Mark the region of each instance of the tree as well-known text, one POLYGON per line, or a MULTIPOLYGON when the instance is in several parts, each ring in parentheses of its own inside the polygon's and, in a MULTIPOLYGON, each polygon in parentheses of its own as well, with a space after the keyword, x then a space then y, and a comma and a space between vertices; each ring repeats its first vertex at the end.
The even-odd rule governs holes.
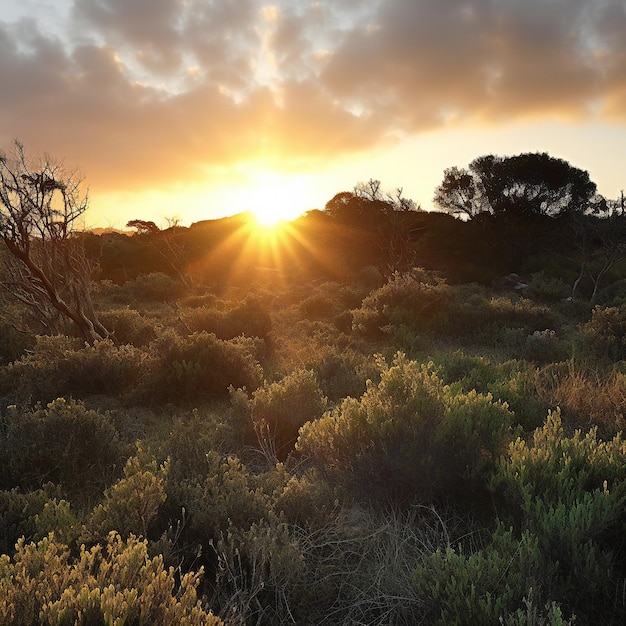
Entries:
POLYGON ((76 171, 67 172, 61 163, 56 162, 46 155, 33 164, 27 160, 22 143, 15 141, 12 156, 0 155, 0 236, 10 254, 6 256, 6 275, 3 285, 10 295, 28 308, 46 332, 58 332, 64 320, 72 322, 81 336, 89 342, 107 337, 109 333, 99 321, 94 308, 90 292, 90 281, 93 268, 86 258, 77 227, 77 223, 88 207, 88 195, 81 190, 82 180, 76 171))
POLYGON ((129 228, 133 228, 136 229, 137 234, 152 234, 156 233, 160 231, 159 227, 152 221, 147 221, 139 219, 135 219, 127 222, 126 226, 129 228))
POLYGON ((445 170, 443 183, 435 190, 434 203, 444 211, 471 219, 483 214, 498 215, 542 216, 556 217, 567 213, 584 211, 596 193, 596 184, 590 181, 588 172, 574 167, 564 160, 552 157, 545 153, 527 153, 509 157, 502 157, 491 155, 477 157, 466 170, 453 167, 445 170))
POLYGON ((435 192, 434 204, 444 211, 472 223, 469 232, 476 233, 472 241, 479 256, 484 256, 483 262, 496 274, 521 271, 523 262, 531 255, 554 248, 554 232, 557 227, 557 218, 567 220, 585 214, 597 199, 596 184, 590 181, 588 172, 574 167, 564 160, 551 157, 546 153, 527 153, 509 157, 489 155, 479 157, 470 163, 468 169, 450 168, 445 170, 444 179, 435 192))
POLYGON ((403 188, 396 189, 394 193, 386 193, 381 190, 381 182, 371 178, 367 183, 361 182, 354 187, 353 192, 342 192, 335 195, 326 205, 325 210, 340 226, 358 231, 364 236, 355 244, 363 251, 367 253, 369 263, 376 263, 385 274, 392 275, 395 271, 410 268, 415 260, 414 240, 416 232, 421 229, 416 225, 415 217, 420 211, 420 207, 412 200, 403 196, 403 188))

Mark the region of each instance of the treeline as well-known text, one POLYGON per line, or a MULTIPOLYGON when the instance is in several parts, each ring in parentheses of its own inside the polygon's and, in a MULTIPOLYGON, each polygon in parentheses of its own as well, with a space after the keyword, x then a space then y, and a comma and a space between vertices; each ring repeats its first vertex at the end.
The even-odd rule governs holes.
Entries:
POLYGON ((626 253, 626 219, 623 199, 608 200, 598 195, 587 173, 548 155, 539 153, 507 157, 478 157, 467 169, 449 168, 435 194, 435 203, 441 212, 425 212, 402 196, 401 189, 394 195, 382 193, 379 181, 372 180, 331 198, 324 209, 311 211, 288 225, 283 234, 283 249, 279 255, 271 255, 256 237, 248 216, 242 215, 197 223, 188 228, 176 226, 161 230, 151 222, 131 221, 137 232, 132 238, 118 233, 84 237, 91 258, 99 262, 101 278, 119 283, 149 272, 163 272, 175 278, 217 284, 243 276, 258 276, 276 269, 294 282, 321 278, 345 280, 370 265, 386 276, 418 266, 440 272, 450 283, 477 282, 488 284, 511 273, 528 276, 539 271, 570 286, 570 296, 595 300, 600 292, 621 278, 620 264, 626 253))

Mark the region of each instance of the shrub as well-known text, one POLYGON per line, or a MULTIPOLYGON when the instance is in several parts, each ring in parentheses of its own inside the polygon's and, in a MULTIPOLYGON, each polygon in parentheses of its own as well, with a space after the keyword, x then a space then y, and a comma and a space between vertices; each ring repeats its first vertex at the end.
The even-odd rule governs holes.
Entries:
POLYGON ((615 307, 603 308, 599 306, 595 307, 590 321, 581 326, 580 338, 577 344, 578 353, 584 361, 590 357, 605 361, 626 360, 626 304, 615 307))
POLYGON ((38 338, 32 354, 23 357, 6 368, 2 375, 0 386, 5 388, 5 393, 13 393, 16 400, 30 399, 47 402, 60 396, 71 395, 77 397, 85 397, 92 394, 125 394, 135 385, 141 373, 143 354, 131 345, 115 346, 111 340, 96 341, 93 345, 84 344, 62 336, 51 337, 43 336, 38 338))
POLYGON ((185 289, 184 285, 165 274, 160 272, 154 272, 147 274, 143 274, 132 280, 125 282, 119 289, 119 296, 122 301, 126 302, 172 302, 177 300, 183 294, 185 289))
POLYGON ((133 535, 148 536, 148 529, 157 516, 159 508, 166 500, 165 485, 167 474, 167 463, 158 467, 155 458, 149 458, 140 448, 137 455, 127 460, 124 470, 124 477, 105 491, 103 502, 94 509, 87 522, 87 531, 89 536, 98 539, 106 538, 110 531, 115 531, 123 537, 133 535))
POLYGON ((7 418, 7 433, 0 446, 0 455, 5 474, 3 483, 6 489, 18 486, 28 489, 35 489, 50 481, 60 485, 65 494, 83 500, 97 495, 120 471, 126 452, 109 417, 93 410, 88 410, 80 403, 59 398, 43 408, 25 411, 12 407, 7 418))
POLYGON ((268 310, 259 298, 252 296, 248 296, 241 302, 226 310, 204 307, 192 308, 183 312, 182 319, 192 332, 203 332, 214 333, 219 339, 231 339, 240 335, 253 337, 266 338, 272 330, 272 321, 268 310))
POLYGON ((353 330, 365 337, 372 338, 380 336, 382 329, 390 324, 398 325, 403 324, 413 329, 425 329, 427 322, 437 315, 450 297, 449 287, 433 275, 418 271, 414 274, 410 273, 403 274, 395 273, 386 284, 375 290, 363 300, 361 308, 353 311, 353 330))
POLYGON ((543 581, 540 576, 541 555, 537 541, 529 533, 525 533, 517 540, 512 532, 498 528, 494 533, 489 544, 481 549, 466 553, 460 546, 436 551, 413 571, 416 596, 426 599, 426 620, 428 624, 489 625, 499 625, 501 618, 522 606, 529 590, 539 588, 543 581))
POLYGON ((5 323, 0 323, 0 366, 20 358, 26 349, 32 349, 34 342, 34 338, 30 335, 25 333, 19 332, 12 325, 5 323))
POLYGON ((364 393, 368 373, 368 361, 363 357, 351 351, 340 351, 335 347, 330 347, 322 352, 316 360, 312 361, 309 365, 315 376, 324 395, 332 402, 336 402, 348 396, 359 397, 364 393))
POLYGON ((261 446, 273 458, 284 460, 292 449, 297 438, 300 427, 307 422, 317 419, 322 415, 326 407, 327 400, 323 395, 312 372, 307 370, 297 370, 277 382, 263 385, 253 393, 251 403, 251 418, 261 446))
POLYGON ((125 542, 116 533, 110 533, 104 549, 99 545, 89 549, 82 545, 78 558, 72 558, 68 547, 54 539, 52 534, 36 543, 18 542, 15 557, 0 556, 0 623, 27 626, 35 624, 113 624, 132 623, 170 625, 219 625, 221 621, 202 609, 196 593, 202 572, 185 574, 178 582, 173 568, 165 569, 161 557, 149 558, 147 550, 147 543, 132 536, 125 542))
POLYGON ((155 320, 144 317, 138 311, 128 308, 108 311, 100 314, 100 320, 104 325, 113 335, 117 341, 122 344, 131 344, 137 347, 142 347, 146 345, 155 338, 155 320))
POLYGON ((50 482, 45 488, 25 493, 16 488, 0 492, 0 554, 7 554, 12 552, 18 539, 23 536, 32 539, 38 531, 37 517, 43 510, 45 505, 53 497, 58 495, 58 491, 50 482))
POLYGON ((340 406, 328 412, 320 419, 303 425, 296 447, 302 454, 311 458, 319 468, 344 485, 367 497, 389 499, 404 503, 416 497, 424 498, 443 497, 450 489, 461 490, 463 482, 474 478, 476 473, 484 470, 484 462, 493 462, 509 431, 512 416, 505 407, 480 394, 454 395, 429 368, 398 354, 390 367, 380 359, 381 379, 377 386, 370 382, 361 399, 347 398, 340 406))
POLYGON ((262 370, 253 353, 256 343, 236 339, 228 341, 219 340, 215 335, 202 332, 188 337, 181 337, 170 331, 165 331, 151 344, 146 364, 146 371, 138 386, 137 395, 141 401, 151 403, 194 401, 201 397, 226 395, 229 386, 257 389, 262 379, 262 370))
POLYGON ((570 437, 565 434, 559 410, 550 413, 544 425, 536 429, 530 442, 519 438, 510 444, 508 454, 503 460, 495 483, 502 491, 509 515, 536 537, 541 551, 544 572, 553 564, 555 570, 550 581, 553 598, 560 602, 567 602, 584 620, 608 622, 611 610, 613 618, 624 613, 625 606, 612 603, 618 592, 617 586, 624 573, 614 555, 624 549, 623 530, 626 496, 626 445, 619 434, 609 441, 598 440, 596 427, 584 435, 578 429, 570 437), (584 586, 586 594, 578 593, 584 586))
POLYGON ((550 329, 544 330, 537 330, 531 335, 527 337, 522 355, 527 360, 542 363, 556 362, 566 360, 571 356, 569 343, 558 338, 555 331, 550 329))

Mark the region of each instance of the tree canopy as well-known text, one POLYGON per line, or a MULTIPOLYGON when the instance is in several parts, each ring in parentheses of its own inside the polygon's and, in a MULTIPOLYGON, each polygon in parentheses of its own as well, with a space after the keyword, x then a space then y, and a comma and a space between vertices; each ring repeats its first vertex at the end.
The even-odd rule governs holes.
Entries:
POLYGON ((443 182, 435 190, 434 202, 437 207, 456 216, 472 219, 481 214, 502 215, 536 216, 540 215, 554 217, 569 213, 586 212, 596 194, 596 185, 590 180, 588 172, 575 167, 564 160, 550 156, 546 153, 525 153, 516 156, 504 157, 489 155, 479 157, 473 160, 467 169, 452 167, 445 170, 443 182))

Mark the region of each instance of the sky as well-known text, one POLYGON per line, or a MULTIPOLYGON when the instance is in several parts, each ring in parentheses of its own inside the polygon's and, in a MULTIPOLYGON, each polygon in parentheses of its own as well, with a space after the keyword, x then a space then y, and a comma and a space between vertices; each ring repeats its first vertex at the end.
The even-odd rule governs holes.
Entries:
POLYGON ((146 219, 164 225, 174 219, 185 225, 248 210, 274 209, 291 215, 324 206, 337 192, 349 191, 359 182, 377 178, 387 190, 400 189, 427 211, 446 167, 464 167, 480 155, 543 151, 588 171, 603 195, 615 199, 626 186, 626 0, 39 0, 0 0, 0 148, 7 151, 16 138, 33 157, 45 153, 82 172, 91 197, 85 225, 123 227, 129 219, 146 219))

